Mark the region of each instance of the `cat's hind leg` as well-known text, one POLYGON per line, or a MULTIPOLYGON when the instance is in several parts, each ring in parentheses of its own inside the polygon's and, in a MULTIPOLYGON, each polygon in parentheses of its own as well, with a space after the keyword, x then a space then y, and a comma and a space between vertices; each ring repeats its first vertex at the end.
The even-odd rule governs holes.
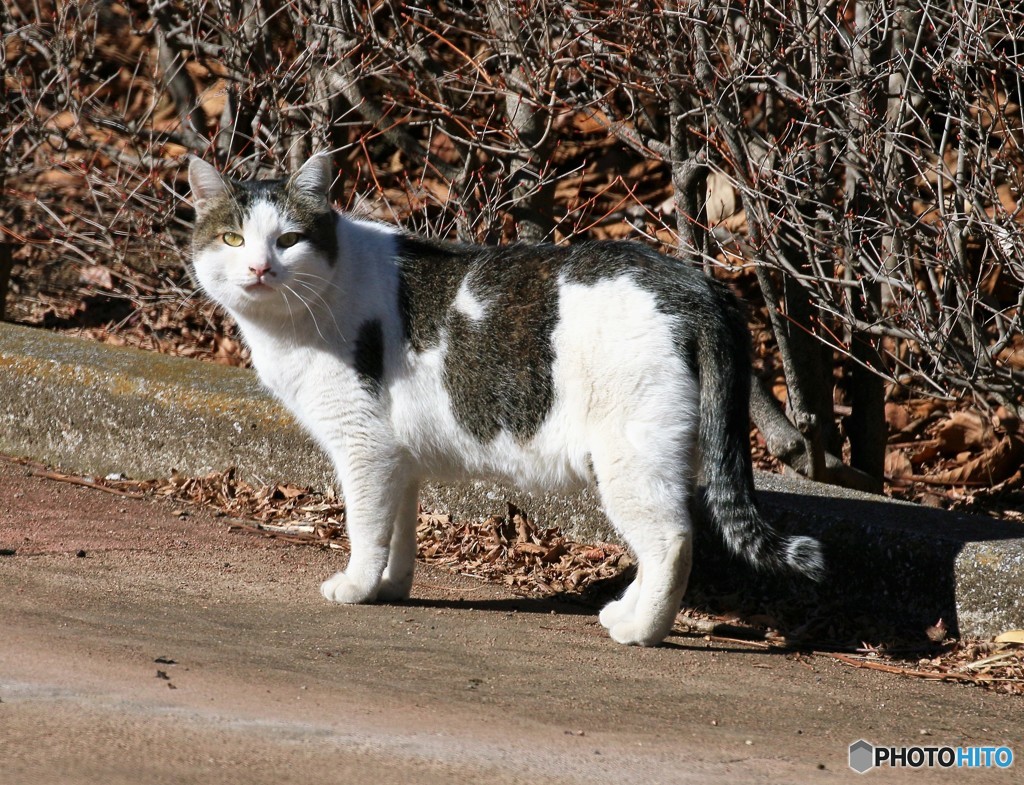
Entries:
POLYGON ((687 502, 691 489, 688 461, 692 448, 688 433, 660 434, 649 440, 637 438, 635 429, 632 438, 605 440, 607 447, 593 452, 592 459, 602 504, 610 521, 638 557, 638 574, 621 599, 609 604, 601 613, 600 620, 615 641, 626 644, 650 646, 661 642, 671 629, 688 581, 692 559, 692 531, 687 502))
POLYGON ((406 486, 394 524, 390 542, 388 562, 383 574, 378 594, 378 599, 389 601, 408 599, 412 586, 417 548, 416 530, 417 528, 419 483, 411 479, 406 486))

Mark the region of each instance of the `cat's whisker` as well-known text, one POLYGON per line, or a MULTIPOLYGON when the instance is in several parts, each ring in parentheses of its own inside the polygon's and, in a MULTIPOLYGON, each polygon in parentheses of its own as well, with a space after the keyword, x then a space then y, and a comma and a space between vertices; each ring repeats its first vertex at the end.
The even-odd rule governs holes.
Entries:
POLYGON ((307 271, 299 271, 297 270, 292 273, 295 278, 305 280, 311 281, 316 284, 322 284, 322 288, 327 288, 335 290, 337 292, 344 292, 344 289, 336 282, 323 276, 316 275, 307 271))
POLYGON ((298 301, 306 308, 310 315, 314 327, 317 333, 323 341, 327 342, 328 340, 321 330, 314 311, 310 304, 304 299, 290 286, 286 284, 282 284, 282 288, 293 294, 298 301))
MULTIPOLYGON (((331 319, 333 323, 338 336, 343 336, 343 332, 338 323, 333 309, 328 301, 316 288, 301 280, 294 281, 296 287, 300 287, 305 291, 307 291, 318 300, 323 309, 331 319)), ((298 292, 294 293, 299 296, 298 292)))
POLYGON ((305 287, 315 292, 320 293, 329 288, 341 292, 342 288, 329 279, 303 270, 291 270, 291 275, 296 282, 300 282, 305 287))
POLYGON ((290 303, 288 297, 283 297, 288 313, 289 319, 292 329, 292 335, 298 340, 298 330, 290 303))
POLYGON ((172 314, 172 319, 176 319, 182 311, 184 309, 190 304, 192 300, 198 296, 199 292, 198 291, 194 291, 180 298, 172 314))

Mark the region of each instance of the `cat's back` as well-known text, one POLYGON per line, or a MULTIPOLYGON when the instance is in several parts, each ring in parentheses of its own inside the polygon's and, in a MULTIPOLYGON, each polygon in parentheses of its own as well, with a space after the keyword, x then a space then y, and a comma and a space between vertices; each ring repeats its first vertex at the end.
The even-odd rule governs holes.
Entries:
POLYGON ((591 306, 601 309, 603 317, 612 318, 637 296, 652 298, 658 309, 671 317, 690 313, 696 318, 714 318, 724 305, 728 309, 733 298, 723 286, 705 276, 699 268, 631 241, 591 241, 568 245, 540 244, 517 244, 502 246, 481 246, 402 236, 397 244, 399 275, 399 307, 408 339, 418 351, 436 345, 443 334, 469 329, 506 346, 525 340, 529 334, 542 344, 550 334, 567 293, 581 289, 596 290, 602 294, 591 298, 591 306))

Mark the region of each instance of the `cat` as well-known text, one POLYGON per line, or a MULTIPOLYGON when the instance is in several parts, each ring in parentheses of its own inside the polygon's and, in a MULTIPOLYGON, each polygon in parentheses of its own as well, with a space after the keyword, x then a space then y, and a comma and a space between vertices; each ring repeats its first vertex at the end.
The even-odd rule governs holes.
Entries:
POLYGON ((322 596, 339 604, 400 600, 410 596, 416 550, 417 499, 420 482, 492 477, 509 480, 527 490, 567 490, 595 486, 605 515, 637 557, 638 573, 621 598, 605 606, 598 617, 615 642, 655 646, 670 632, 690 576, 693 528, 688 507, 702 465, 706 513, 733 552, 764 568, 786 568, 819 580, 824 568, 820 544, 810 537, 783 537, 762 518, 755 503, 749 436, 750 339, 741 307, 727 287, 687 264, 635 243, 620 241, 490 247, 434 241, 333 211, 327 195, 333 178, 329 155, 316 155, 287 179, 234 182, 197 157, 190 160, 189 179, 196 216, 193 238, 193 270, 203 291, 236 319, 259 377, 331 457, 344 494, 351 555, 347 568, 322 583, 322 596))

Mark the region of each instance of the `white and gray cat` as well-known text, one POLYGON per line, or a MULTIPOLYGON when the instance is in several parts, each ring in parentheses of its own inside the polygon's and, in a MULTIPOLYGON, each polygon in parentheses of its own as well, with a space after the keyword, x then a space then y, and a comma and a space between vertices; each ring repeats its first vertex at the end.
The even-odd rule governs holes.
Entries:
POLYGON ((188 170, 196 214, 193 267, 203 290, 237 320, 260 378, 332 457, 344 495, 351 554, 347 568, 321 584, 322 595, 338 603, 362 603, 408 597, 414 572, 418 488, 425 479, 447 481, 486 476, 507 479, 528 490, 567 490, 595 486, 608 519, 638 557, 638 574, 623 596, 602 609, 600 621, 618 643, 656 645, 668 634, 680 605, 691 568, 693 529, 688 506, 699 465, 704 469, 706 513, 733 551, 762 568, 789 568, 817 579, 824 569, 819 542, 808 537, 782 537, 761 517, 755 504, 749 441, 749 338, 740 306, 728 290, 689 265, 629 242, 487 247, 436 242, 332 211, 328 197, 332 174, 328 156, 315 156, 287 180, 230 181, 196 157, 188 170))

